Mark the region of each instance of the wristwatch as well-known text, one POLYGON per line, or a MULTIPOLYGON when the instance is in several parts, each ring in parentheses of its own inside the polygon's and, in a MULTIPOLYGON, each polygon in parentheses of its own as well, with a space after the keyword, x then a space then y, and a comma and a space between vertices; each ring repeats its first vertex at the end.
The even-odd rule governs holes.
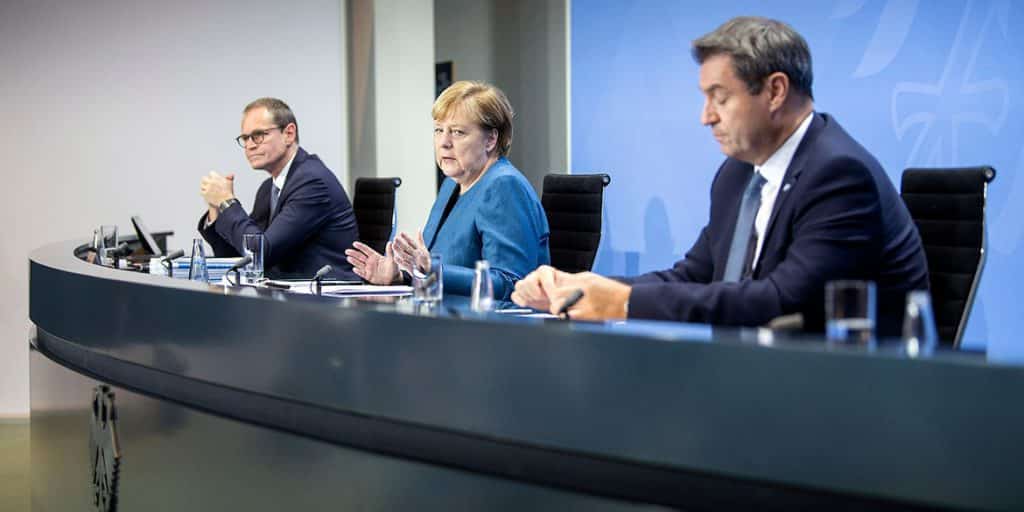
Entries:
POLYGON ((239 202, 238 201, 237 198, 230 198, 220 203, 218 207, 218 213, 222 213, 233 205, 239 202))

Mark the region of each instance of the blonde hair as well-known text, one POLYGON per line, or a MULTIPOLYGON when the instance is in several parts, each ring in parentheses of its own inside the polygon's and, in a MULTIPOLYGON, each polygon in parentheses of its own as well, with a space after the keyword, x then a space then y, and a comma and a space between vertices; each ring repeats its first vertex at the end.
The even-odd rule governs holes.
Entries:
POLYGON ((486 130, 493 129, 497 131, 497 149, 500 156, 507 156, 512 145, 514 112, 505 94, 498 88, 488 83, 477 81, 457 81, 442 92, 433 105, 432 116, 434 120, 443 120, 449 118, 459 110, 463 111, 475 122, 486 130))

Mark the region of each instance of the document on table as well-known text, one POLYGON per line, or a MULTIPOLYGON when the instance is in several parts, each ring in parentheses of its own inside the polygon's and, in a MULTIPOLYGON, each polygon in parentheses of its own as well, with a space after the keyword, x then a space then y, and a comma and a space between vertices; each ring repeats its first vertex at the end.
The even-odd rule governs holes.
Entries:
POLYGON ((505 314, 511 316, 530 318, 558 318, 557 316, 552 314, 527 308, 505 308, 501 309, 496 309, 494 313, 505 314))
POLYGON ((323 285, 322 292, 323 295, 352 297, 359 296, 379 296, 383 295, 392 296, 406 296, 412 294, 412 287, 405 285, 376 285, 365 284, 361 285, 323 285))
MULTIPOLYGON (((327 296, 346 297, 384 295, 391 296, 400 296, 411 295, 413 287, 404 285, 383 285, 357 284, 350 282, 341 283, 324 281, 321 288, 323 295, 327 296)), ((315 294, 315 284, 311 281, 286 281, 290 287, 287 291, 300 294, 315 294)))
MULTIPOLYGON (((351 282, 339 282, 323 281, 321 289, 323 295, 339 297, 378 296, 406 296, 412 294, 412 287, 405 285, 381 285, 359 284, 351 282)), ((269 280, 273 283, 289 287, 283 291, 299 294, 315 294, 315 285, 312 281, 294 280, 269 280)), ((225 286, 234 286, 227 280, 226 276, 222 276, 219 282, 225 286)), ((264 282, 257 286, 272 288, 264 282)))

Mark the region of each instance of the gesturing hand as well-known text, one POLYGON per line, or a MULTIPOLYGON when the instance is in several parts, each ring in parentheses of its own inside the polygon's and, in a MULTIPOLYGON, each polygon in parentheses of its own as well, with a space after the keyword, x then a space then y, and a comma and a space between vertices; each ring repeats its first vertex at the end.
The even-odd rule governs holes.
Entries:
POLYGON ((410 234, 402 233, 397 236, 393 242, 394 252, 394 259, 398 266, 414 275, 418 275, 422 276, 431 270, 430 253, 425 244, 422 232, 419 232, 417 238, 413 238, 410 234))
POLYGON ((387 242, 385 256, 364 244, 356 241, 351 249, 345 249, 346 259, 353 267, 353 271, 361 278, 372 284, 387 285, 399 282, 401 278, 398 267, 395 260, 391 242, 387 242))

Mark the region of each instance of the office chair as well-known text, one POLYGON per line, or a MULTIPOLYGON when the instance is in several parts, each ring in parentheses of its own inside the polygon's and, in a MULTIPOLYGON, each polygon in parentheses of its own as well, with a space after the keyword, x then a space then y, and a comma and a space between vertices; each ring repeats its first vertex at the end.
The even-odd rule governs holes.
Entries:
POLYGON ((356 179, 353 201, 353 207, 358 227, 360 241, 382 254, 385 252, 385 245, 392 237, 396 220, 396 190, 401 184, 401 179, 396 177, 387 178, 360 178, 356 179))
POLYGON ((988 184, 995 178, 996 170, 987 166, 960 168, 907 168, 902 175, 901 195, 919 231, 926 254, 933 306, 940 343, 959 347, 961 342, 985 262, 986 242, 985 210, 988 184))
POLYGON ((550 230, 550 248, 552 267, 569 272, 590 271, 597 252, 601 236, 603 189, 612 181, 608 174, 571 175, 547 174, 543 180, 542 203, 546 213, 550 230))

